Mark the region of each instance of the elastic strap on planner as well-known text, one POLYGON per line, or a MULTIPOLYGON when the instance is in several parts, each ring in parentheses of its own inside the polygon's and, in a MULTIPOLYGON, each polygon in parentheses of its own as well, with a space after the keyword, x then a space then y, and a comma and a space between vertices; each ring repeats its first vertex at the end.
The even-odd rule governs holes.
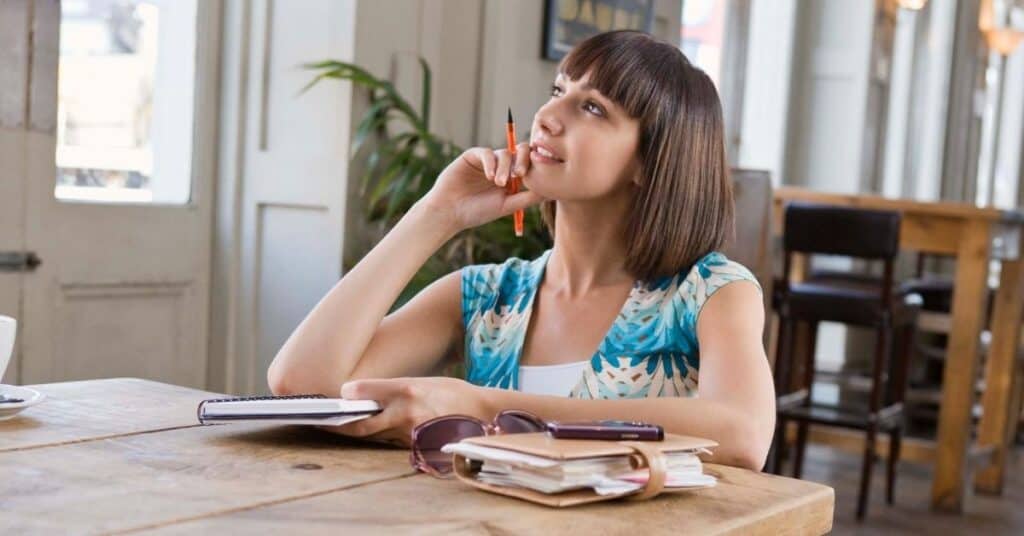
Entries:
POLYGON ((631 448, 635 451, 634 457, 639 458, 640 466, 648 468, 649 472, 648 480, 645 486, 639 493, 627 496, 628 500, 644 500, 658 495, 664 488, 667 475, 667 465, 664 452, 648 443, 637 441, 624 441, 620 443, 631 448))

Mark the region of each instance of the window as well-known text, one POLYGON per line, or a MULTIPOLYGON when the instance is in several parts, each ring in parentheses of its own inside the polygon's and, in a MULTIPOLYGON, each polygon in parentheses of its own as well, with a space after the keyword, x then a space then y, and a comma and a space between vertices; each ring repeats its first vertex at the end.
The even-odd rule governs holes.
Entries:
POLYGON ((680 29, 680 48, 690 61, 704 71, 711 79, 719 93, 724 117, 728 160, 731 166, 739 163, 740 136, 743 120, 743 104, 748 42, 750 30, 751 2, 738 0, 683 0, 680 29))
POLYGON ((706 72, 714 82, 716 87, 721 91, 720 83, 722 74, 723 50, 725 42, 725 25, 727 9, 727 0, 684 0, 681 29, 681 49, 688 59, 706 72))
POLYGON ((55 197, 60 200, 81 202, 187 204, 191 198, 193 121, 197 0, 64 0, 61 7, 55 197))

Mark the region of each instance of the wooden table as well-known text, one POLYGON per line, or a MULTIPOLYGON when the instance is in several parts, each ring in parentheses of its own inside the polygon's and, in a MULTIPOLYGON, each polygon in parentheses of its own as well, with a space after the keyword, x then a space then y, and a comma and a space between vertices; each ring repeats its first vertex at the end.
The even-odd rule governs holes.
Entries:
POLYGON ((976 490, 1001 494, 1013 420, 1019 412, 1020 397, 1014 395, 1015 368, 1024 306, 1024 264, 1022 260, 1024 212, 1000 210, 956 203, 897 200, 871 195, 848 195, 819 192, 784 186, 775 191, 774 227, 776 234, 781 234, 784 204, 790 200, 825 204, 898 211, 902 214, 901 249, 953 256, 957 260, 951 316, 952 324, 944 370, 931 505, 936 509, 961 512, 965 507, 967 483, 973 470, 977 469, 976 490), (985 373, 985 386, 977 446, 970 447, 971 416, 978 365, 979 336, 983 323, 989 261, 993 259, 1001 262, 1000 282, 991 323, 992 338, 985 373))
POLYGON ((113 379, 34 386, 50 398, 0 426, 0 523, 4 533, 104 533, 142 530, 167 533, 366 533, 559 533, 568 531, 597 533, 820 534, 831 530, 834 494, 828 486, 722 466, 707 466, 721 478, 716 488, 664 496, 645 502, 617 502, 560 510, 481 492, 461 484, 416 473, 410 468, 406 451, 362 444, 309 427, 250 425, 198 426, 195 414, 197 402, 215 394, 136 379, 113 379))

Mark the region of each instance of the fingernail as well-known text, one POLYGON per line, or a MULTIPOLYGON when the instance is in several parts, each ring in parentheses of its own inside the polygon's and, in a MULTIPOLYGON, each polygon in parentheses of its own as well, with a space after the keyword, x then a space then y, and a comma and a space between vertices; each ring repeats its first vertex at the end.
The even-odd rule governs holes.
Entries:
POLYGON ((522 167, 516 167, 515 170, 515 174, 520 177, 524 175, 525 171, 522 167))

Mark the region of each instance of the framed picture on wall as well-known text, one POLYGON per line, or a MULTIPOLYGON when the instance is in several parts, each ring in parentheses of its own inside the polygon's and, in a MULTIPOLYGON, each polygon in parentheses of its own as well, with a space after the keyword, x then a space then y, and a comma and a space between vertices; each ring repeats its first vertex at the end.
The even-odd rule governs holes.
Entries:
POLYGON ((638 30, 651 33, 653 23, 653 0, 546 0, 545 20, 542 53, 542 58, 558 61, 577 43, 593 35, 607 31, 625 29, 638 30))

